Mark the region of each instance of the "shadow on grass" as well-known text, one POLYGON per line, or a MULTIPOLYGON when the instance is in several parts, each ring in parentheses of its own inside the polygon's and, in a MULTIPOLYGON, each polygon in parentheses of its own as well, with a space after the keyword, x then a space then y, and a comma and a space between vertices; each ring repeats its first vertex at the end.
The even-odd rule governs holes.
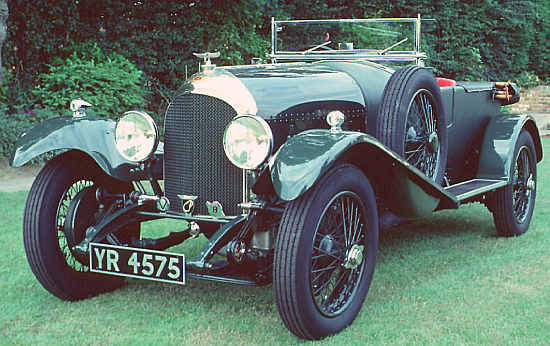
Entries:
POLYGON ((446 238, 463 238, 468 235, 474 235, 485 238, 496 238, 497 236, 491 213, 484 207, 480 205, 463 206, 458 210, 452 210, 442 211, 425 218, 419 219, 409 220, 395 227, 389 229, 380 234, 380 248, 388 248, 399 244, 408 243, 409 245, 429 239, 446 238))
MULTIPOLYGON (((377 270, 373 284, 400 290, 416 280, 428 280, 443 273, 456 270, 464 266, 473 253, 487 253, 493 247, 496 235, 491 214, 483 206, 475 205, 463 208, 459 211, 444 211, 424 219, 413 220, 389 230, 382 235, 380 240, 377 270), (397 274, 400 280, 395 280, 397 274)), ((265 317, 277 315, 274 300, 273 286, 257 287, 238 286, 231 284, 190 279, 185 287, 160 284, 138 280, 129 280, 127 286, 118 292, 119 294, 140 296, 139 300, 162 302, 162 305, 176 304, 187 311, 196 311, 197 306, 203 306, 223 312, 245 312, 252 309, 258 314, 265 317)), ((144 310, 149 305, 143 305, 144 310)))

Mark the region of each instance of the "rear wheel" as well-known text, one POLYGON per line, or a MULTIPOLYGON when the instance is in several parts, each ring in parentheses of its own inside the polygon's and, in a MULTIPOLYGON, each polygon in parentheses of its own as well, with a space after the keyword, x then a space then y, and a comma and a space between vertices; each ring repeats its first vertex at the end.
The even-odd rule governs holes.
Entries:
POLYGON ((338 332, 353 322, 361 307, 370 285, 374 270, 378 243, 378 218, 374 194, 369 182, 362 172, 354 166, 345 164, 336 167, 327 172, 316 186, 297 199, 288 203, 282 218, 277 237, 274 260, 274 282, 277 306, 283 321, 287 328, 299 337, 307 339, 319 339, 338 332))
MULTIPOLYGON (((70 152, 57 157, 46 164, 37 176, 29 192, 27 199, 23 221, 23 232, 24 246, 31 269, 44 288, 56 296, 64 300, 77 300, 115 289, 124 283, 122 279, 103 276, 89 272, 87 259, 79 257, 72 251, 72 247, 84 239, 86 228, 92 224, 98 204, 95 200, 95 187, 101 186, 112 192, 127 192, 132 188, 130 184, 115 180, 105 174, 101 170, 91 159, 70 152)), ((139 224, 133 224, 124 230, 126 238, 139 237, 139 224)))
POLYGON ((437 183, 441 184, 445 173, 447 157, 447 130, 445 116, 441 98, 440 89, 434 76, 428 69, 417 66, 407 66, 396 71, 391 77, 385 87, 382 98, 382 102, 378 112, 376 137, 384 144, 401 156, 408 162, 437 183))
POLYGON ((536 193, 536 160, 534 143, 531 136, 527 130, 522 130, 515 146, 514 155, 514 161, 510 171, 511 183, 497 191, 493 197, 492 203, 493 203, 492 209, 494 222, 499 235, 508 237, 521 235, 527 231, 531 220, 534 208, 536 193))

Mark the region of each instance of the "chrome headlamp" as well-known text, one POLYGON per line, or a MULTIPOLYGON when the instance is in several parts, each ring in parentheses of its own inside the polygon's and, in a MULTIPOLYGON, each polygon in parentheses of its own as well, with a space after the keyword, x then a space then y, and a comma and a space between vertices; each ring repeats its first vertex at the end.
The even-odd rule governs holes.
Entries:
POLYGON ((154 121, 147 113, 136 111, 130 111, 125 113, 121 119, 117 122, 115 129, 115 144, 118 151, 125 159, 134 162, 140 162, 145 160, 151 156, 155 151, 157 147, 159 139, 158 129, 154 121))
POLYGON ((266 160, 271 153, 273 146, 273 135, 270 127, 265 120, 259 117, 251 115, 242 115, 233 119, 227 126, 224 132, 223 141, 224 150, 229 160, 236 166, 243 169, 256 169, 266 160))

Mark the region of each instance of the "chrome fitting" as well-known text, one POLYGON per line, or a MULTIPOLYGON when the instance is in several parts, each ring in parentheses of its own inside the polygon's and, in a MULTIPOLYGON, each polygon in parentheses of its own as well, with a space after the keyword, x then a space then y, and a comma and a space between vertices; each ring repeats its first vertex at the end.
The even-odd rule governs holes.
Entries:
POLYGON ((86 112, 85 114, 86 109, 92 106, 91 104, 81 99, 75 99, 71 101, 70 105, 70 109, 73 113, 73 117, 78 118, 86 116, 86 112))
POLYGON ((238 206, 239 207, 246 210, 261 209, 263 209, 265 205, 265 203, 263 202, 248 202, 244 203, 239 203, 238 206))
POLYGON ((196 222, 192 221, 190 222, 189 223, 189 233, 192 238, 196 238, 200 233, 200 227, 196 222))
POLYGON ((206 52, 204 53, 194 53, 192 54, 199 58, 204 60, 200 67, 201 72, 206 72, 214 70, 216 67, 216 65, 211 63, 211 59, 220 57, 220 52, 206 52))
POLYGON ((156 204, 157 209, 162 212, 166 212, 169 208, 170 207, 170 203, 167 197, 164 196, 148 195, 141 194, 137 196, 137 202, 139 206, 143 205, 148 202, 155 202, 156 204))

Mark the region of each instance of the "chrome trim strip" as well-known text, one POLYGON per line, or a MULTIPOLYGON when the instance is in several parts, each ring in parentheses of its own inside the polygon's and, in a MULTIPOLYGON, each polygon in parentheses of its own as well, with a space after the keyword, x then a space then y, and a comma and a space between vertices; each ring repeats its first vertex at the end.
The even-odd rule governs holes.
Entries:
POLYGON ((242 170, 242 190, 243 188, 242 194, 243 192, 242 199, 242 204, 247 204, 249 199, 248 197, 249 193, 248 180, 248 171, 246 170, 242 170))
POLYGON ((351 53, 333 53, 329 54, 323 53, 317 53, 313 54, 309 53, 305 55, 297 52, 295 53, 280 53, 269 56, 272 58, 282 60, 351 60, 364 59, 374 61, 415 61, 419 59, 424 59, 427 57, 425 53, 420 53, 394 54, 386 54, 382 55, 378 54, 355 54, 351 53))
POLYGON ((288 24, 319 23, 321 24, 326 23, 350 23, 373 22, 408 22, 413 23, 417 22, 418 18, 381 18, 361 19, 357 19, 350 18, 346 19, 332 19, 312 20, 314 19, 306 20, 290 20, 274 21, 275 25, 280 24, 288 24))
MULTIPOLYGON (((415 50, 416 52, 420 52, 420 45, 421 25, 421 21, 420 14, 418 14, 415 25, 416 29, 415 36, 415 50)), ((416 59, 416 64, 419 65, 421 65, 421 59, 419 58, 416 59)))
MULTIPOLYGON (((271 39, 271 56, 274 56, 277 49, 276 30, 277 25, 276 24, 275 19, 273 16, 271 19, 271 34, 272 32, 271 39)), ((272 63, 276 63, 276 59, 272 59, 272 63)))

